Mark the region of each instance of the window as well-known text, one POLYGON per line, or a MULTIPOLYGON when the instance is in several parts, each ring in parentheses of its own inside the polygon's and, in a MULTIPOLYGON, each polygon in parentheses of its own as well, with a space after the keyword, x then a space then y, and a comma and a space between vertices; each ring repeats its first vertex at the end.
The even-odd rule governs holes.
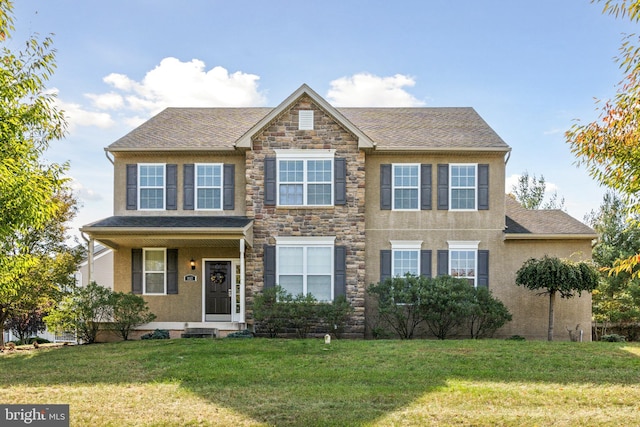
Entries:
POLYGON ((420 275, 420 262, 419 264, 420 255, 421 241, 392 241, 392 277, 402 277, 407 274, 411 274, 416 276, 420 275))
POLYGON ((203 210, 222 210, 222 187, 223 183, 222 172, 222 164, 196 164, 196 209, 203 210))
POLYGON ((166 294, 166 249, 143 249, 143 281, 144 294, 166 294))
POLYGON ((393 175, 392 179, 393 185, 393 206, 394 210, 415 210, 419 209, 419 165, 415 164, 393 164, 393 175))
POLYGON ((139 191, 139 203, 140 209, 155 210, 163 210, 165 207, 165 164, 139 164, 139 181, 138 185, 139 191))
POLYGON ((298 130, 314 130, 314 110, 299 110, 299 123, 298 130))
POLYGON ((335 237, 298 238, 278 237, 276 248, 276 283, 289 293, 293 295, 304 294, 311 294, 319 301, 333 301, 334 243, 335 237))
POLYGON ((333 206, 333 159, 335 150, 315 150, 311 153, 307 150, 287 150, 285 151, 277 151, 278 205, 287 206, 333 206))
POLYGON ((452 210, 473 210, 477 209, 476 202, 477 165, 473 164, 452 164, 450 167, 450 197, 452 210))
POLYGON ((466 278, 472 286, 476 286, 477 282, 477 266, 478 242, 449 242, 449 271, 451 276, 459 278, 466 278))

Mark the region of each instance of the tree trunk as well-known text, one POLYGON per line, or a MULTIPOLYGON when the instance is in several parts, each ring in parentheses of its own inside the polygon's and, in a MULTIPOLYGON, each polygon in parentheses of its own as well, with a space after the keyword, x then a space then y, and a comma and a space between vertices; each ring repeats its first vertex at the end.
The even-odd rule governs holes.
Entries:
POLYGON ((554 291, 555 292, 550 292, 549 297, 549 316, 548 337, 548 341, 553 341, 554 318, 554 307, 556 292, 554 291))

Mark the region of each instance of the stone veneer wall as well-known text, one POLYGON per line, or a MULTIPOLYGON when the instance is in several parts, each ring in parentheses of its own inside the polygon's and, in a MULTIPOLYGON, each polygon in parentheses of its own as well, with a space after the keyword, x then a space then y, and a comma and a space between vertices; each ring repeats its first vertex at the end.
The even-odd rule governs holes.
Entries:
POLYGON ((262 291, 264 282, 263 249, 264 244, 274 245, 276 236, 336 236, 335 245, 347 247, 346 297, 355 309, 346 331, 348 336, 363 337, 365 326, 364 300, 365 294, 365 153, 358 149, 356 139, 323 110, 313 103, 309 97, 303 96, 295 102, 258 135, 253 140, 253 148, 246 153, 246 202, 247 216, 254 219, 254 246, 247 254, 246 264, 247 306, 247 318, 252 319, 251 309, 254 293, 262 291), (341 206, 310 208, 281 208, 264 205, 264 158, 275 155, 274 149, 336 149, 335 158, 346 158, 346 179, 347 204, 341 206), (314 110, 314 130, 298 130, 298 110, 314 110))

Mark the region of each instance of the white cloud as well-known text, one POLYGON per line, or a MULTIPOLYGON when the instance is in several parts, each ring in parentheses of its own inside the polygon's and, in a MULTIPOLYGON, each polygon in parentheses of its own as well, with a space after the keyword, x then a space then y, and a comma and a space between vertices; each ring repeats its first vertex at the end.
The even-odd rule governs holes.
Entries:
POLYGON ((411 77, 400 74, 389 77, 381 77, 366 73, 361 73, 348 77, 344 77, 334 80, 330 83, 331 87, 327 94, 328 101, 337 107, 417 107, 424 106, 425 102, 419 100, 405 90, 405 87, 411 87, 415 86, 415 80, 411 77))
POLYGON ((104 199, 100 193, 96 191, 86 187, 82 184, 76 180, 72 178, 71 187, 74 192, 78 197, 80 199, 86 201, 100 201, 104 199))
MULTIPOLYGON (((103 109, 111 109, 118 108, 124 112, 135 113, 134 123, 139 123, 139 117, 145 119, 167 107, 238 107, 263 106, 266 102, 265 96, 258 89, 259 76, 238 71, 231 73, 219 65, 207 71, 203 61, 195 59, 185 63, 171 56, 162 60, 159 65, 147 73, 140 82, 134 80, 123 74, 111 73, 102 80, 112 87, 112 91, 105 94, 88 94, 87 96, 94 101, 94 105, 103 109)), ((132 121, 130 116, 126 121, 132 121)))
POLYGON ((68 103, 61 100, 57 99, 56 103, 61 110, 63 110, 69 126, 69 132, 80 126, 92 126, 104 129, 108 128, 114 125, 114 121, 108 113, 91 111, 85 109, 80 104, 72 103, 68 103))

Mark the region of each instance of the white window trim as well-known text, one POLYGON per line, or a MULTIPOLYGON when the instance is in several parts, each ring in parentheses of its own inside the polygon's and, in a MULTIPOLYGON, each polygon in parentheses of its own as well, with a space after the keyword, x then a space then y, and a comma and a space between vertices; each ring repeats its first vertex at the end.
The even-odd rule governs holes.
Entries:
POLYGON ((335 296, 334 290, 335 284, 335 250, 335 236, 315 236, 313 237, 276 237, 276 275, 277 281, 280 275, 279 267, 280 248, 287 247, 299 247, 303 248, 303 269, 302 273, 303 279, 303 293, 307 296, 307 275, 308 277, 306 258, 307 260, 306 248, 313 247, 322 247, 331 248, 331 263, 329 275, 330 277, 330 300, 321 302, 329 302, 334 300, 335 296))
MULTIPOLYGON (((449 165, 449 185, 448 189, 449 193, 449 211, 466 212, 470 212, 477 211, 478 203, 478 163, 453 163, 449 165), (465 166, 463 167, 473 166, 475 171, 475 187, 474 208, 470 209, 460 209, 451 207, 452 203, 452 194, 454 189, 452 183, 453 178, 452 173, 452 168, 455 166, 465 166)), ((472 187, 455 187, 455 189, 469 189, 472 187)))
POLYGON ((314 130, 314 110, 299 110, 298 115, 298 130, 314 130))
POLYGON ((448 263, 448 274, 451 275, 452 263, 451 251, 455 250, 462 251, 474 251, 475 266, 474 270, 475 274, 473 279, 474 287, 477 287, 478 275, 478 249, 480 241, 448 241, 449 250, 448 263))
POLYGON ((335 172, 334 167, 335 149, 306 150, 292 149, 284 150, 280 149, 276 149, 276 178, 277 206, 306 207, 317 207, 334 206, 335 184, 335 172), (307 171, 307 162, 310 160, 331 160, 332 164, 331 169, 331 179, 329 183, 331 187, 330 204, 315 204, 311 205, 307 203, 308 190, 307 171), (280 202, 280 160, 298 160, 303 161, 304 165, 303 170, 303 180, 301 183, 303 186, 303 203, 299 205, 285 205, 280 202))
POLYGON ((142 281, 143 295, 167 295, 167 261, 166 248, 143 248, 142 267, 142 281), (160 273, 160 271, 146 271, 146 253, 154 251, 157 252, 162 251, 163 255, 164 264, 163 277, 163 293, 151 293, 147 292, 146 275, 148 273, 160 273))
POLYGON ((421 165, 418 163, 393 163, 392 165, 391 188, 392 198, 391 202, 392 210, 397 211, 419 211, 421 208, 421 193, 420 189, 421 177, 421 165), (417 167, 417 183, 416 187, 396 187, 395 182, 395 166, 408 166, 417 167), (410 189, 415 188, 417 191, 417 207, 412 209, 410 208, 404 208, 400 209, 395 207, 395 188, 406 189, 410 189))
POLYGON ((391 252, 392 256, 391 263, 392 277, 403 277, 401 276, 393 275, 393 272, 395 264, 395 251, 413 251, 417 252, 417 276, 420 276, 421 266, 420 252, 422 245, 422 241, 399 241, 391 240, 391 252))
POLYGON ((194 183, 194 198, 195 210, 202 211, 222 211, 224 206, 224 167, 223 163, 196 163, 194 167, 195 168, 194 183), (198 208, 198 189, 219 188, 214 186, 198 186, 198 166, 218 166, 220 169, 220 174, 221 178, 220 185, 220 208, 198 208))
POLYGON ((166 187, 167 183, 166 178, 166 163, 138 163, 137 180, 137 201, 139 210, 146 211, 159 211, 166 210, 166 187), (142 189, 157 189, 161 187, 151 187, 147 186, 143 187, 141 184, 142 175, 141 172, 141 168, 147 166, 162 166, 163 179, 162 194, 162 208, 141 208, 141 195, 142 189))

